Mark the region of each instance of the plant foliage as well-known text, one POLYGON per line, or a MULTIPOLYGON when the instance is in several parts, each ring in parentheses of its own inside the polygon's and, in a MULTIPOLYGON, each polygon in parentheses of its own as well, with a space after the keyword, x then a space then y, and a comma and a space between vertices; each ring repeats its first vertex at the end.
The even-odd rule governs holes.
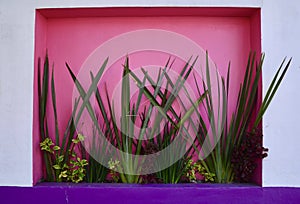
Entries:
POLYGON ((40 58, 38 64, 38 82, 39 126, 41 140, 40 147, 43 153, 46 181, 97 182, 105 182, 110 178, 112 182, 137 183, 215 182, 219 183, 242 182, 251 182, 258 160, 267 156, 267 149, 262 147, 261 120, 280 85, 292 61, 284 59, 267 90, 262 103, 258 103, 259 89, 264 58, 263 53, 257 62, 255 53, 250 53, 243 80, 240 87, 234 111, 229 113, 230 62, 226 77, 215 77, 215 73, 211 72, 207 53, 204 79, 199 81, 193 71, 198 58, 188 60, 178 74, 178 78, 174 80, 169 73, 174 62, 169 59, 164 67, 159 69, 157 78, 150 76, 146 70, 142 68, 142 77, 136 75, 130 67, 128 55, 123 65, 123 71, 121 85, 121 114, 119 118, 116 113, 115 101, 111 98, 105 85, 104 94, 100 94, 98 84, 108 63, 108 57, 96 73, 90 73, 91 84, 86 91, 67 63, 67 69, 79 94, 79 98, 75 99, 73 110, 63 135, 59 135, 54 72, 53 67, 50 77, 49 60, 47 54, 42 71, 40 58), (94 155, 89 154, 82 145, 86 137, 80 133, 76 134, 76 128, 84 111, 88 113, 92 121, 92 139, 88 148, 94 155), (196 99, 192 99, 185 84, 192 72, 197 93, 196 99), (162 158, 164 162, 172 164, 166 168, 157 159, 155 155, 167 148, 171 143, 176 147, 176 151, 165 153, 162 158), (49 135, 48 106, 51 99, 54 122, 54 135, 49 135), (131 81, 138 87, 138 94, 135 100, 131 102, 131 81), (113 155, 104 166, 96 159, 108 155, 113 155), (142 168, 147 168, 151 173, 154 168, 162 170, 141 176, 142 168), (179 96, 181 91, 185 93, 185 97, 191 104, 189 108, 179 96), (126 154, 118 155, 110 149, 108 145, 112 145, 126 154), (95 112, 90 100, 94 96, 99 112, 95 112), (175 103, 179 103, 183 108, 183 112, 177 113, 175 103), (136 155, 150 155, 147 160, 137 159, 136 155), (136 125, 140 128, 138 134, 133 130, 136 125), (146 107, 141 104, 145 98, 148 102, 146 107), (196 137, 191 136, 190 131, 196 132, 196 137), (194 113, 197 117, 196 121, 191 118, 194 113), (200 157, 204 153, 210 153, 204 158, 200 157), (155 108, 159 114, 153 117, 155 108), (212 80, 217 82, 213 88, 212 80), (162 121, 166 121, 165 125, 161 127, 162 121), (197 159, 194 155, 201 155, 197 159), (150 83, 150 87, 145 86, 150 83))

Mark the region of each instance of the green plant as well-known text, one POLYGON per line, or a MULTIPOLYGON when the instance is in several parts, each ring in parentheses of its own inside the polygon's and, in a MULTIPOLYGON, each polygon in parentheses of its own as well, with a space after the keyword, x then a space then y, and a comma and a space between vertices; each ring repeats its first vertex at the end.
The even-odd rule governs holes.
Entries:
POLYGON ((59 182, 66 181, 71 181, 77 183, 84 180, 85 175, 85 171, 84 167, 88 165, 87 160, 78 157, 76 151, 74 151, 75 146, 77 145, 84 140, 84 138, 80 133, 76 139, 72 139, 72 143, 71 148, 69 151, 69 158, 65 158, 65 155, 60 155, 59 151, 61 148, 53 143, 53 142, 50 138, 46 138, 43 142, 40 143, 41 150, 47 152, 48 155, 50 155, 51 161, 53 164, 52 168, 54 169, 55 175, 55 181, 59 182))
MULTIPOLYGON (((176 139, 176 137, 182 136, 177 134, 181 134, 183 133, 178 133, 178 131, 172 131, 172 127, 169 126, 169 124, 166 124, 164 128, 163 133, 158 135, 157 138, 156 142, 158 147, 159 152, 160 151, 166 148, 172 143, 176 147, 176 151, 170 151, 165 153, 163 159, 165 163, 172 163, 175 159, 176 158, 180 158, 180 159, 168 167, 160 171, 156 172, 156 176, 164 183, 176 183, 181 182, 182 178, 184 175, 186 171, 186 162, 190 157, 190 155, 192 148, 186 149, 187 143, 186 145, 186 140, 182 138, 176 139)), ((160 164, 161 166, 160 162, 156 162, 156 161, 157 160, 153 161, 156 166, 158 166, 158 169, 161 169, 160 164)))
MULTIPOLYGON (((125 67, 128 66, 128 61, 125 62, 122 82, 122 105, 121 126, 122 130, 118 129, 118 128, 115 122, 116 120, 114 112, 114 108, 110 106, 110 100, 106 89, 107 100, 109 105, 109 114, 106 112, 103 100, 99 93, 97 86, 99 80, 102 75, 107 63, 107 58, 95 76, 91 74, 92 83, 88 90, 88 92, 86 93, 72 71, 68 64, 66 65, 71 76, 79 92, 82 99, 83 103, 79 110, 79 114, 75 116, 77 122, 80 117, 80 113, 82 113, 83 109, 87 108, 89 114, 93 122, 93 124, 98 135, 105 137, 111 138, 111 141, 122 150, 127 153, 131 154, 133 150, 132 147, 133 143, 133 139, 129 135, 129 120, 133 119, 126 116, 132 111, 129 111, 129 100, 128 96, 130 90, 127 72, 128 71, 125 67), (105 128, 109 131, 105 131, 105 136, 103 134, 98 121, 91 105, 89 99, 93 93, 95 93, 97 102, 99 106, 102 118, 106 126, 105 128), (110 114, 111 120, 109 117, 110 114)), ((137 161, 133 161, 131 157, 120 157, 119 160, 121 164, 118 165, 119 171, 124 172, 130 172, 134 170, 123 168, 139 168, 137 161)), ((123 183, 135 183, 139 182, 139 175, 134 175, 130 174, 120 173, 120 177, 123 183)), ((137 153, 141 150, 136 147, 136 151, 137 153)))
MULTIPOLYGON (((121 95, 122 100, 121 115, 121 128, 118 127, 115 121, 117 120, 114 108, 112 105, 106 88, 106 98, 108 106, 108 114, 105 110, 104 101, 98 91, 97 84, 104 70, 107 63, 107 58, 95 76, 91 72, 91 84, 86 93, 75 76, 67 63, 66 65, 75 84, 83 102, 79 109, 79 114, 75 116, 75 125, 81 113, 86 107, 98 134, 110 139, 111 142, 122 151, 126 153, 125 156, 119 156, 120 165, 118 165, 119 175, 122 182, 127 183, 136 183, 143 182, 139 174, 142 162, 144 162, 131 156, 131 154, 136 155, 140 155, 143 148, 142 138, 144 138, 146 134, 150 134, 151 139, 159 130, 159 125, 162 119, 167 119, 172 126, 168 134, 163 135, 157 143, 162 148, 174 140, 173 137, 181 125, 188 121, 195 108, 203 101, 206 92, 198 98, 189 109, 185 109, 186 113, 182 116, 177 115, 172 105, 175 100, 180 89, 184 87, 184 81, 190 73, 196 60, 195 60, 191 66, 187 62, 176 82, 172 82, 167 73, 167 69, 170 61, 169 59, 164 69, 160 69, 156 84, 143 68, 144 74, 143 79, 138 78, 129 68, 129 60, 127 56, 123 66, 122 89, 121 95), (142 96, 145 96, 150 102, 149 106, 143 112, 143 117, 140 118, 140 124, 141 128, 137 139, 129 137, 135 133, 133 127, 137 119, 142 96), (100 112, 106 128, 105 134, 103 135, 97 118, 89 101, 89 99, 93 93, 95 93, 100 112), (136 83, 139 89, 138 97, 135 103, 131 105, 129 97, 130 95, 130 75, 136 83), (161 115, 155 118, 150 132, 146 133, 145 129, 148 125, 154 106, 156 107, 161 115), (164 78, 172 88, 171 95, 167 97, 167 92, 162 90, 160 86, 164 78), (147 79, 153 87, 152 93, 145 85, 147 79), (172 116, 176 121, 171 120, 172 116), (161 99, 159 103, 157 97, 161 99)), ((179 171, 183 172, 181 167, 184 163, 183 159, 176 163, 177 167, 172 166, 167 172, 171 169, 174 174, 179 171)), ((174 175, 170 175, 171 180, 164 181, 174 183, 178 182, 181 176, 177 176, 175 180, 173 179, 174 175)), ((178 152, 185 152, 185 142, 177 146, 183 150, 178 152)), ((188 134, 185 139, 182 135, 182 141, 190 139, 188 134)), ((189 148, 187 155, 189 154, 192 148, 189 148)), ((187 131, 183 127, 181 131, 187 131)), ((168 155, 170 159, 174 156, 168 155)))
MULTIPOLYGON (((47 108, 49 102, 48 99, 49 96, 48 91, 50 77, 49 76, 49 61, 47 53, 46 55, 43 70, 43 76, 42 74, 40 58, 38 60, 38 96, 39 108, 40 134, 42 142, 40 143, 40 147, 43 153, 43 156, 46 169, 46 174, 44 178, 47 181, 58 181, 56 182, 67 181, 78 182, 82 181, 86 171, 81 168, 88 165, 86 159, 81 159, 81 155, 79 155, 75 149, 80 149, 80 142, 84 139, 82 135, 78 134, 76 138, 74 138, 75 134, 75 128, 73 118, 71 115, 61 141, 58 127, 58 123, 56 103, 56 96, 54 74, 54 67, 52 68, 51 81, 51 99, 53 110, 55 130, 55 142, 52 141, 53 136, 49 134, 49 122, 46 117, 48 113, 47 108)), ((75 103, 73 113, 74 114, 77 108, 78 100, 76 100, 75 103)))
MULTIPOLYGON (((208 118, 210 118, 209 124, 201 123, 203 132, 203 134, 199 134, 198 141, 201 145, 205 146, 204 141, 210 125, 212 132, 212 136, 208 145, 211 147, 219 134, 220 138, 215 145, 215 147, 209 156, 202 161, 202 164, 208 172, 213 172, 216 176, 216 182, 221 183, 233 182, 235 176, 232 163, 232 157, 234 149, 240 146, 246 131, 254 132, 261 122, 263 115, 268 107, 276 92, 291 63, 291 58, 286 64, 284 59, 267 90, 266 96, 264 98, 262 104, 257 104, 258 86, 261 75, 264 58, 263 53, 257 65, 255 54, 250 54, 249 57, 243 82, 240 87, 236 108, 231 117, 228 117, 228 103, 230 75, 230 63, 229 65, 226 79, 222 77, 218 82, 218 97, 214 98, 211 97, 212 86, 210 82, 211 80, 210 70, 207 57, 206 70, 206 78, 208 83, 203 85, 209 92, 208 96, 206 99, 206 111, 208 118), (220 105, 218 107, 218 114, 215 118, 213 103, 215 102, 220 105), (255 119, 254 123, 250 120, 253 116, 255 119), (255 110, 256 107, 258 111, 255 110)), ((199 95, 201 90, 197 84, 199 95)))
MULTIPOLYGON (((192 105, 188 110, 178 95, 181 90, 185 91, 186 96, 190 98, 188 91, 186 90, 185 83, 191 72, 197 60, 197 57, 192 63, 190 58, 180 72, 178 78, 173 82, 168 73, 166 68, 172 68, 168 66, 171 60, 169 59, 164 69, 160 69, 160 73, 156 81, 150 77, 146 71, 142 68, 145 79, 149 81, 153 88, 154 92, 152 93, 147 89, 139 78, 132 72, 129 72, 140 88, 143 87, 142 91, 151 103, 148 110, 151 113, 153 106, 160 107, 159 111, 162 115, 160 117, 156 117, 154 124, 159 124, 162 118, 168 118, 168 122, 161 133, 159 126, 154 125, 149 137, 153 139, 154 133, 156 139, 149 140, 149 142, 155 145, 158 149, 157 151, 161 151, 167 147, 172 143, 176 147, 176 151, 166 152, 164 155, 163 162, 172 165, 156 173, 156 175, 163 183, 177 183, 181 181, 181 179, 185 172, 185 161, 193 154, 193 150, 192 146, 187 149, 187 142, 195 143, 194 142, 184 123, 187 123, 195 129, 197 129, 194 123, 190 118, 191 115, 194 111, 202 102, 206 96, 207 92, 202 93, 196 101, 190 101, 192 105), (173 104, 177 98, 181 104, 184 110, 184 115, 182 116, 175 112, 173 104), (164 78, 167 82, 168 89, 162 90, 161 85, 164 78), (175 160, 179 157, 178 161, 175 160), (168 90, 170 93, 168 96, 168 90), (174 120, 170 119, 174 117, 174 120)), ((162 169, 161 164, 162 161, 154 161, 155 166, 159 169, 162 169)), ((147 117, 145 121, 149 121, 147 117)))
POLYGON ((193 182, 196 183, 200 180, 200 181, 209 182, 214 182, 215 180, 215 174, 213 173, 207 172, 207 170, 202 166, 200 161, 196 162, 195 163, 192 159, 188 159, 185 164, 186 170, 185 176, 189 182, 193 182), (197 178, 200 176, 202 176, 202 178, 201 179, 197 178), (196 176, 198 175, 198 177, 196 176))
POLYGON ((108 163, 108 164, 110 171, 109 173, 114 182, 118 182, 120 179, 120 175, 119 177, 118 171, 117 173, 120 163, 121 162, 117 160, 113 161, 112 158, 108 163))
POLYGON ((47 116, 48 87, 49 83, 49 64, 47 54, 45 60, 43 74, 41 76, 40 58, 38 68, 38 91, 41 140, 40 147, 43 152, 47 181, 98 182, 103 182, 109 173, 114 182, 133 183, 161 182, 166 183, 175 183, 182 182, 184 178, 191 182, 198 182, 196 174, 202 175, 204 182, 211 182, 226 183, 245 179, 250 180, 255 167, 256 159, 261 159, 265 150, 260 143, 256 145, 258 154, 253 155, 246 151, 242 154, 240 149, 251 142, 252 146, 261 142, 261 134, 255 139, 251 138, 260 127, 262 117, 269 105, 289 67, 291 59, 285 64, 284 60, 275 75, 261 104, 257 104, 258 96, 258 90, 264 58, 263 54, 257 65, 255 55, 250 53, 243 82, 241 84, 235 110, 232 114, 228 112, 228 106, 230 75, 230 63, 228 67, 227 76, 214 79, 210 69, 207 54, 205 78, 200 85, 194 74, 194 80, 199 96, 193 100, 184 84, 192 72, 198 58, 193 61, 189 59, 181 70, 176 80, 171 79, 169 72, 173 63, 168 60, 164 68, 160 68, 156 79, 152 78, 145 69, 141 68, 143 75, 139 77, 130 69, 128 56, 123 66, 121 94, 121 117, 117 118, 113 101, 110 97, 106 86, 104 97, 100 94, 98 83, 107 65, 108 57, 104 62, 96 74, 90 73, 91 85, 85 90, 66 62, 66 66, 80 95, 75 101, 72 114, 62 140, 60 141, 56 108, 56 100, 54 78, 54 69, 52 69, 51 84, 51 98, 53 109, 55 129, 55 142, 53 142, 49 134, 47 116), (85 108, 93 122, 93 138, 89 147, 95 158, 90 155, 82 146, 84 136, 80 134, 75 137, 75 128, 78 123, 85 108), (176 152, 166 152, 158 163, 155 156, 148 157, 148 161, 133 156, 153 154, 165 149, 172 144, 176 147, 176 152), (138 95, 135 101, 130 101, 130 80, 133 80, 138 88, 138 95), (107 168, 95 159, 104 157, 109 153, 112 157, 107 168), (247 176, 241 179, 239 165, 251 166, 251 171, 247 171, 247 176), (152 169, 162 169, 158 172, 141 176, 142 167, 152 169), (203 154, 209 153, 205 159, 195 162, 191 159, 196 153, 203 154), (95 97, 100 113, 95 113, 89 99, 95 97), (182 90, 192 107, 188 107, 179 95, 182 90), (181 105, 184 111, 183 113, 177 113, 174 105, 175 101, 181 105), (109 143, 126 154, 120 155, 109 148, 109 143), (134 138, 134 126, 139 126, 140 130, 134 138), (159 113, 151 122, 155 107, 159 113), (141 104, 145 98, 149 102, 145 108, 141 104), (192 113, 197 115, 197 122, 191 118, 192 113), (195 139, 190 134, 190 130, 197 133, 195 139), (212 84, 213 79, 217 82, 215 90, 212 84), (162 120, 167 121, 164 126, 160 127, 162 120), (171 164, 166 168, 161 162, 171 164), (116 123, 120 119, 120 128, 116 123), (151 87, 145 86, 148 81, 151 87), (161 88, 165 81, 165 88, 161 88), (147 141, 143 138, 152 138, 147 141), (242 158, 235 159, 241 155, 242 158))
MULTIPOLYGON (((44 151, 43 155, 46 169, 46 173, 45 180, 50 181, 56 181, 57 177, 54 171, 53 167, 54 163, 53 159, 49 153, 53 153, 54 150, 50 148, 53 144, 54 145, 50 137, 49 132, 47 117, 48 94, 49 80, 49 63, 48 56, 46 53, 43 69, 43 76, 41 73, 41 61, 39 57, 38 62, 38 91, 39 113, 39 124, 41 140, 42 140, 41 147, 44 151)), ((54 69, 52 69, 51 82, 51 94, 53 110, 54 117, 55 123, 55 141, 57 145, 55 147, 55 151, 58 151, 57 148, 59 145, 59 141, 60 137, 59 136, 57 115, 56 110, 56 100, 54 78, 54 69)), ((72 116, 68 123, 64 136, 62 143, 62 147, 66 147, 67 150, 70 145, 69 141, 67 144, 67 138, 72 139, 75 131, 75 126, 74 128, 73 123, 72 116)), ((60 148, 59 151, 61 153, 63 152, 64 148, 60 148)), ((68 153, 65 151, 66 155, 68 153)))
MULTIPOLYGON (((88 161, 88 164, 90 164, 85 167, 86 173, 86 182, 93 183, 100 183, 105 182, 106 179, 109 172, 109 169, 105 166, 100 163, 83 148, 81 149, 83 149, 82 154, 84 159, 85 157, 88 161)), ((93 136, 90 148, 90 151, 93 152, 94 156, 97 157, 104 155, 109 151, 108 148, 107 142, 99 139, 97 136, 96 130, 97 129, 93 128, 93 136)), ((104 131, 108 131, 110 130, 106 130, 104 131)))

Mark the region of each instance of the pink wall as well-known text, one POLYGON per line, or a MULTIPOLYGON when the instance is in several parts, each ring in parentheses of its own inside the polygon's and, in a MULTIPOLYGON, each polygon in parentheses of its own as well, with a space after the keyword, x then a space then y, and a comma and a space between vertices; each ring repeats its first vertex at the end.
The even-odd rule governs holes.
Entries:
POLYGON ((34 67, 35 65, 34 74, 34 84, 33 117, 33 184, 36 184, 42 176, 42 157, 41 152, 39 146, 40 141, 39 132, 39 121, 38 117, 39 113, 38 107, 37 84, 37 72, 38 58, 41 57, 43 63, 43 59, 46 53, 47 30, 47 21, 45 17, 38 12, 36 12, 35 33, 35 48, 34 67))
MULTIPOLYGON (((260 14, 261 10, 259 9, 257 9, 253 14, 251 17, 251 22, 250 26, 251 30, 250 29, 251 35, 251 49, 257 52, 257 54, 261 52, 261 22, 261 16, 260 14)), ((253 178, 255 182, 261 185, 262 183, 262 160, 258 160, 257 163, 257 167, 254 174, 254 178, 253 178)), ((260 105, 262 101, 262 86, 260 86, 258 88, 258 92, 257 105, 260 105)), ((261 76, 260 83, 262 85, 262 78, 261 76)), ((259 54, 257 57, 257 61, 259 56, 259 54)), ((256 111, 258 112, 258 108, 256 111)), ((262 127, 263 126, 259 127, 262 128, 262 127)))
MULTIPOLYGON (((217 8, 213 9, 203 8, 135 8, 137 9, 129 8, 107 8, 101 9, 41 9, 36 12, 35 65, 36 66, 38 57, 44 58, 46 48, 48 49, 50 64, 54 63, 57 97, 57 105, 60 130, 64 130, 67 123, 68 117, 71 113, 73 84, 65 67, 67 61, 76 74, 87 57, 99 46, 106 41, 113 37, 123 33, 140 29, 162 29, 178 33, 187 37, 193 40, 205 50, 208 50, 211 58, 216 64, 221 75, 225 76, 229 59, 231 62, 231 71, 230 98, 232 101, 236 99, 239 85, 243 77, 242 74, 245 70, 248 54, 250 50, 256 50, 260 53, 260 11, 256 9, 227 9, 217 8)), ((37 77, 36 79, 37 67, 35 68, 34 119, 33 128, 34 184, 40 179, 42 174, 41 167, 41 157, 39 149, 38 119, 37 100, 37 77)), ((117 82, 121 77, 120 69, 116 68, 109 72, 110 80, 114 79, 117 82)), ((139 53, 133 55, 131 61, 139 60, 134 65, 143 64, 143 59, 139 53)), ((168 56, 162 54, 156 62, 164 64, 168 56)), ((254 180, 258 183, 261 183, 261 167, 258 173, 259 177, 254 180)), ((147 56, 147 60, 151 60, 156 58, 147 56)), ((102 62, 98 62, 100 67, 102 62)), ((54 131, 50 128, 50 133, 54 131)), ((232 107, 236 104, 231 103, 232 107)))

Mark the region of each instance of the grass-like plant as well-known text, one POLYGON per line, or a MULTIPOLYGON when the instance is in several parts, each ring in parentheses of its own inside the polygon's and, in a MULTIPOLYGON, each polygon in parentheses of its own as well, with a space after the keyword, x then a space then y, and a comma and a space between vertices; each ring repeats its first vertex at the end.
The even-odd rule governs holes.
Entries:
MULTIPOLYGON (((188 92, 186 90, 185 83, 193 69, 197 59, 197 58, 191 63, 191 59, 187 62, 180 72, 177 79, 173 81, 166 70, 167 69, 161 70, 161 77, 156 81, 150 77, 144 69, 142 69, 145 77, 151 83, 154 90, 154 97, 151 95, 147 89, 143 89, 144 93, 149 95, 147 97, 151 102, 150 107, 154 105, 161 107, 164 113, 168 113, 170 114, 169 118, 174 118, 173 124, 167 122, 161 134, 159 127, 152 128, 158 133, 155 138, 148 141, 156 146, 157 151, 160 151, 166 148, 172 143, 176 147, 176 151, 165 152, 163 162, 169 164, 173 164, 155 174, 163 183, 179 183, 186 172, 186 164, 193 154, 193 150, 192 146, 187 149, 187 142, 194 143, 192 136, 188 133, 187 127, 183 125, 186 122, 195 128, 193 121, 189 118, 190 116, 203 100, 206 96, 207 92, 205 92, 195 101, 191 101, 192 106, 188 110, 185 106, 188 104, 183 104, 182 99, 178 95, 180 91, 185 91, 186 96, 190 97, 188 92), (172 106, 175 100, 178 100, 181 104, 184 111, 184 116, 178 115, 172 106), (162 82, 162 78, 166 80, 168 89, 162 90, 160 88, 162 82), (181 158, 176 162, 175 158, 181 158), (160 104, 157 99, 158 97, 161 102, 160 104), (169 90, 170 95, 167 94, 169 90)), ((154 163, 158 169, 162 169, 160 161, 154 161, 154 163)), ((133 78, 137 81, 138 84, 141 84, 138 78, 132 73, 133 78)), ((156 118, 158 121, 162 118, 156 118)), ((153 134, 149 136, 152 138, 153 134)), ((167 64, 169 64, 169 60, 167 64)))
MULTIPOLYGON (((207 57, 206 70, 206 75, 207 83, 202 85, 209 91, 208 96, 205 101, 206 114, 210 120, 208 124, 202 123, 201 129, 204 130, 204 134, 198 134, 198 142, 205 147, 207 146, 204 142, 210 127, 212 136, 211 136, 208 146, 214 145, 215 147, 211 153, 202 161, 202 165, 206 168, 206 170, 215 174, 217 183, 229 183, 235 181, 234 167, 232 163, 232 156, 235 149, 240 147, 241 143, 247 132, 254 133, 259 126, 263 116, 274 96, 288 69, 291 62, 291 58, 286 64, 284 59, 267 90, 266 94, 261 104, 257 104, 258 94, 258 88, 262 70, 264 58, 264 54, 262 54, 258 63, 256 63, 256 56, 252 52, 249 57, 243 82, 241 84, 235 109, 231 115, 229 115, 228 108, 230 73, 230 65, 229 63, 227 76, 226 78, 222 77, 218 82, 217 86, 219 87, 217 97, 213 98, 211 96, 212 87, 210 69, 207 57), (215 118, 213 103, 218 104, 218 114, 215 118), (216 141, 216 135, 220 135, 220 139, 216 141), (255 118, 253 123, 250 118, 255 118)), ((200 86, 198 83, 198 91, 200 95, 200 86)), ((260 148, 260 152, 265 149, 260 148)))
MULTIPOLYGON (((109 172, 119 171, 111 175, 116 182, 119 178, 122 183, 146 183, 150 175, 142 176, 142 168, 153 168, 161 170, 150 174, 162 183, 176 183, 184 181, 196 181, 195 171, 203 175, 206 182, 229 183, 235 181, 249 181, 254 170, 252 166, 245 179, 241 178, 236 168, 240 168, 239 153, 245 142, 261 143, 261 135, 256 134, 260 127, 262 118, 285 75, 292 60, 282 62, 271 83, 261 104, 257 102, 258 98, 264 54, 256 64, 256 55, 250 53, 243 81, 241 84, 235 108, 231 114, 228 110, 230 75, 230 63, 226 77, 219 77, 215 79, 210 67, 207 53, 204 81, 199 81, 194 74, 194 82, 199 96, 192 100, 185 84, 193 70, 198 59, 187 61, 175 80, 170 76, 169 71, 174 63, 169 59, 164 67, 159 69, 157 78, 153 78, 145 69, 141 68, 142 76, 137 76, 134 71, 130 69, 129 58, 126 57, 123 67, 121 86, 121 114, 117 116, 114 101, 110 97, 106 87, 102 96, 97 86, 103 74, 109 59, 107 57, 96 74, 90 73, 91 84, 86 91, 66 62, 66 66, 79 94, 79 98, 75 100, 72 113, 62 139, 59 135, 54 77, 54 69, 49 77, 49 62, 47 54, 44 63, 43 75, 41 69, 40 58, 38 64, 38 92, 41 144, 46 170, 45 180, 49 181, 96 182, 101 182, 105 181, 109 172), (88 153, 80 143, 85 139, 82 134, 76 135, 76 127, 86 109, 92 122, 92 139, 87 147, 88 153), (55 136, 49 135, 49 127, 47 115, 48 95, 49 84, 51 88, 51 98, 54 120, 55 136), (154 156, 150 162, 135 156, 157 153, 167 148, 171 143, 176 147, 176 151, 166 152, 158 161, 154 156), (131 79, 138 88, 138 95, 135 101, 130 101, 131 91, 131 79), (111 170, 96 159, 106 157, 111 154, 111 160, 101 160, 110 164, 111 170), (193 161, 195 153, 207 155, 205 159, 198 161, 193 161), (95 111, 90 101, 90 97, 95 97, 99 113, 95 111), (186 98, 190 103, 190 107, 186 107, 186 101, 179 97, 179 92, 183 92, 186 98), (181 105, 183 112, 177 113, 175 106, 175 102, 181 105), (111 149, 110 144, 125 154, 119 154, 111 149), (140 130, 134 138, 135 131, 133 126, 139 126, 140 130), (142 103, 145 99, 149 101, 146 108, 142 103), (199 119, 196 121, 191 118, 192 113, 199 119), (190 136, 190 130, 195 133, 196 137, 190 136), (156 109, 159 114, 152 117, 156 109), (161 129, 162 121, 167 122, 161 129), (171 164, 167 167, 163 167, 165 163, 171 164), (143 165, 147 162, 152 165, 143 165), (258 137, 251 140, 254 135, 258 137), (217 82, 213 86, 212 81, 217 82), (150 83, 150 87, 145 86, 150 83), (89 155, 90 151, 94 154, 89 155)), ((256 144, 256 150, 262 152, 249 159, 249 155, 243 154, 243 160, 249 160, 251 165, 263 154, 262 144, 256 144)))
MULTIPOLYGON (((85 181, 89 183, 101 183, 106 181, 109 170, 106 166, 103 165, 99 162, 93 157, 83 148, 81 149, 83 149, 82 154, 84 159, 85 157, 88 161, 88 164, 85 169, 86 169, 86 177, 85 181)), ((107 145, 105 141, 101 140, 97 137, 96 129, 94 127, 93 132, 93 138, 91 146, 91 151, 96 155, 106 155, 107 153, 107 145)), ((110 131, 108 130, 103 130, 106 131, 110 131)))
MULTIPOLYGON (((42 75, 41 61, 39 57, 38 62, 38 93, 39 115, 39 128, 41 139, 40 147, 43 152, 44 163, 46 170, 46 174, 44 178, 47 181, 58 181, 56 182, 66 181, 79 182, 84 180, 85 174, 85 167, 88 164, 86 160, 81 157, 80 153, 78 153, 78 148, 80 148, 80 143, 84 138, 80 135, 75 136, 75 128, 72 114, 70 117, 65 131, 62 138, 60 136, 58 126, 58 122, 56 104, 56 96, 54 74, 54 67, 52 68, 51 77, 51 83, 49 73, 50 72, 48 55, 46 53, 43 69, 43 73, 42 75), (50 95, 53 108, 55 136, 49 134, 49 128, 48 113, 47 109, 49 93, 49 84, 51 87, 51 95, 50 95), (53 137, 56 140, 53 142, 53 137)), ((74 111, 76 111, 78 103, 79 102, 75 101, 74 111)))
MULTIPOLYGON (((129 120, 135 120, 131 117, 128 117, 129 113, 134 113, 131 115, 135 116, 134 109, 130 111, 129 94, 128 96, 130 90, 129 81, 128 69, 125 68, 128 66, 128 61, 127 59, 124 65, 124 69, 122 81, 122 100, 121 129, 119 129, 115 121, 117 120, 114 111, 114 107, 111 106, 110 99, 106 90, 106 99, 108 103, 108 111, 106 111, 105 106, 104 100, 101 96, 97 87, 98 82, 102 75, 107 63, 108 59, 103 63, 100 69, 95 76, 91 73, 91 77, 92 83, 87 92, 83 88, 72 71, 68 64, 66 64, 69 71, 73 79, 82 99, 82 104, 79 110, 79 113, 75 115, 76 121, 78 121, 80 117, 80 113, 86 108, 92 120, 94 126, 97 133, 95 135, 102 137, 108 137, 112 138, 111 142, 114 142, 114 145, 117 146, 128 155, 134 153, 133 150, 137 155, 140 151, 140 148, 133 149, 133 138, 129 137, 130 131, 133 131, 133 129, 129 129, 129 120), (97 103, 100 109, 101 119, 103 119, 106 131, 103 133, 98 120, 89 100, 93 93, 96 95, 97 103)), ((127 174, 123 172, 132 172, 139 168, 138 161, 133 159, 129 156, 127 157, 118 157, 120 164, 118 167, 121 172, 120 175, 122 182, 127 183, 136 183, 140 182, 138 174, 127 174)), ((139 140, 139 147, 142 141, 143 140, 139 140)), ((106 145, 101 145, 102 149, 106 145)), ((104 153, 102 156, 105 157, 104 153)))
MULTIPOLYGON (((164 135, 160 135, 154 140, 148 141, 156 144, 160 151, 174 141, 174 138, 180 127, 184 127, 179 131, 187 131, 183 124, 189 120, 189 116, 193 113, 194 109, 203 101, 205 94, 201 95, 183 115, 178 115, 174 109, 173 104, 178 95, 179 91, 184 87, 184 83, 191 71, 196 60, 190 66, 187 62, 177 79, 174 83, 168 75, 167 71, 170 61, 169 59, 164 69, 160 69, 157 80, 153 80, 143 68, 144 73, 143 80, 136 76, 129 68, 129 59, 127 57, 123 66, 122 86, 121 97, 121 108, 122 112, 120 117, 121 125, 120 129, 115 122, 120 119, 116 117, 114 108, 111 104, 111 100, 106 89, 106 101, 108 105, 106 112, 104 99, 100 96, 98 88, 96 86, 103 72, 107 62, 107 59, 95 76, 91 73, 92 84, 86 93, 68 65, 67 67, 81 96, 83 102, 79 109, 79 114, 86 108, 99 135, 106 137, 113 138, 113 145, 126 154, 118 157, 119 163, 117 167, 120 172, 120 178, 123 183, 137 183, 142 182, 140 175, 142 165, 144 161, 134 157, 134 155, 141 155, 147 144, 142 140, 148 133, 152 139, 160 132, 160 123, 165 118, 172 127, 168 131, 164 131, 164 135), (100 128, 98 120, 89 101, 89 99, 94 91, 100 109, 101 115, 107 130, 104 135, 100 128), (136 139, 130 136, 134 134, 134 126, 139 115, 141 101, 143 96, 147 98, 150 102, 147 108, 143 112, 143 116, 140 120, 140 131, 136 139), (130 101, 130 77, 134 80, 139 88, 138 98, 131 106, 130 101), (152 123, 151 131, 145 131, 149 124, 154 106, 159 111, 160 115, 156 117, 152 123), (172 87, 170 96, 167 94, 167 90, 162 90, 161 85, 163 80, 166 80, 170 87, 172 87), (145 86, 146 80, 148 80, 152 86, 153 90, 151 90, 145 86), (175 117, 175 121, 171 119, 175 117)), ((184 164, 192 149, 190 147, 186 152, 186 141, 188 137, 184 139, 182 132, 179 132, 181 136, 181 143, 177 144, 180 156, 184 158, 174 163, 174 152, 170 153, 164 162, 170 162, 175 164, 165 170, 161 171, 158 175, 165 183, 177 183, 185 171, 184 164)), ((76 120, 77 122, 78 116, 75 116, 76 120)))

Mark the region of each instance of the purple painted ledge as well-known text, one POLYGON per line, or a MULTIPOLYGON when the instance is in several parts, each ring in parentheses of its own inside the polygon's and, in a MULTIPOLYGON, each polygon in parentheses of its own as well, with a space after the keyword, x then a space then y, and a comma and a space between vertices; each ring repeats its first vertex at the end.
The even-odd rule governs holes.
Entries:
POLYGON ((57 183, 42 183, 32 187, 0 187, 1 203, 40 203, 45 204, 49 203, 53 204, 78 203, 144 203, 142 204, 152 203, 236 203, 300 203, 300 188, 271 187, 263 188, 258 186, 229 184, 224 185, 216 184, 182 184, 172 185, 168 184, 162 185, 141 185, 119 184, 79 184, 57 183))

